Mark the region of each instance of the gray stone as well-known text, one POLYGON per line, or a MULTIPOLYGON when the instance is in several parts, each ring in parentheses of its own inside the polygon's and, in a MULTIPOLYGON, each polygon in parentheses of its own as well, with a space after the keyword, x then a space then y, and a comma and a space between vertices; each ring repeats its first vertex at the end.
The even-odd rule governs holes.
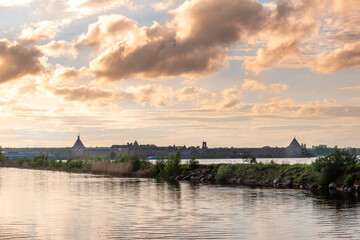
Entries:
POLYGON ((330 183, 328 187, 330 190, 335 190, 336 188, 336 184, 334 183, 330 183))
POLYGON ((214 178, 215 177, 211 174, 208 174, 207 176, 207 180, 213 180, 214 178))
POLYGON ((186 176, 182 179, 185 180, 190 180, 191 176, 190 174, 186 176))
POLYGON ((253 185, 256 185, 257 183, 257 181, 255 180, 250 180, 249 183, 253 185))
POLYGON ((287 187, 293 187, 293 180, 295 180, 291 177, 287 177, 286 176, 284 185, 287 187))
POLYGON ((275 179, 273 182, 274 185, 276 185, 281 181, 279 179, 275 179))
POLYGON ((184 176, 180 175, 176 177, 175 180, 178 181, 182 179, 183 177, 184 176))

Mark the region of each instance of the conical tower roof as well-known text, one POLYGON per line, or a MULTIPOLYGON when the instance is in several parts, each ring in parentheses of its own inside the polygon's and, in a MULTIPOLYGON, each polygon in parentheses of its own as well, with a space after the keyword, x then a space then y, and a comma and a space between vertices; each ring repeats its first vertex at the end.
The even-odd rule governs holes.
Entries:
POLYGON ((301 149, 301 146, 298 141, 297 141, 295 137, 294 138, 290 144, 289 147, 295 147, 299 148, 300 147, 301 149))
POLYGON ((80 139, 80 135, 78 135, 78 138, 73 147, 74 148, 85 148, 85 147, 81 140, 80 139))

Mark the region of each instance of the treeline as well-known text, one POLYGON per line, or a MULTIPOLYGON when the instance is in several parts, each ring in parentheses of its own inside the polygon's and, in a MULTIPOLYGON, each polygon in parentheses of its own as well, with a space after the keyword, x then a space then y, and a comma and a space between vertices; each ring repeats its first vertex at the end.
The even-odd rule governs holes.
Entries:
POLYGON ((337 150, 341 150, 346 151, 353 155, 360 155, 360 149, 358 148, 354 148, 350 147, 346 148, 342 148, 340 149, 336 147, 333 148, 329 147, 318 146, 314 146, 314 147, 308 149, 304 152, 304 156, 308 157, 312 157, 325 156, 333 153, 337 150))

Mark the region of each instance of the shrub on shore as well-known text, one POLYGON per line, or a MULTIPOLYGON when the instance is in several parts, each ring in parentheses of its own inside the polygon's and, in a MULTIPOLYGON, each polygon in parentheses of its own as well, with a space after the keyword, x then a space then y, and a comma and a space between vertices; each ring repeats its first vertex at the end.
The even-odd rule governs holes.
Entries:
POLYGON ((215 179, 218 181, 224 181, 232 177, 233 177, 234 173, 234 165, 228 164, 222 164, 218 169, 216 173, 215 179))
POLYGON ((162 157, 157 159, 154 165, 153 172, 153 173, 155 176, 164 175, 164 170, 166 162, 165 161, 164 157, 162 157))
POLYGON ((327 185, 331 182, 335 182, 340 176, 344 174, 345 171, 348 167, 357 165, 360 162, 356 155, 352 155, 347 151, 337 149, 332 153, 323 157, 318 157, 312 165, 315 171, 319 173, 318 183, 321 185, 327 185))
POLYGON ((176 175, 180 174, 180 169, 181 156, 179 151, 174 157, 173 153, 168 159, 165 164, 164 169, 165 174, 170 177, 173 176, 178 176, 176 175))
POLYGON ((190 170, 194 170, 198 168, 199 168, 200 164, 199 165, 199 161, 196 160, 195 157, 192 157, 189 161, 188 163, 189 167, 190 170))

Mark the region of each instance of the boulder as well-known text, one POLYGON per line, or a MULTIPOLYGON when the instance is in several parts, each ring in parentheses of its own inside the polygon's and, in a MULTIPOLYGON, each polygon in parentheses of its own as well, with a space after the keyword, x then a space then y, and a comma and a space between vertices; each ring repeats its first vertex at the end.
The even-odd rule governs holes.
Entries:
POLYGON ((293 187, 293 183, 294 179, 291 177, 287 177, 286 176, 284 185, 287 187, 293 187))
POLYGON ((191 174, 190 174, 186 176, 182 179, 185 180, 190 180, 191 176, 191 174))
POLYGON ((280 181, 279 179, 275 179, 273 182, 274 185, 276 185, 281 182, 280 181))
POLYGON ((177 181, 178 181, 184 178, 184 176, 183 175, 179 175, 174 179, 177 181))
POLYGON ((330 183, 328 187, 330 191, 331 190, 335 190, 336 188, 336 184, 334 183, 330 183))
POLYGON ((211 181, 214 180, 214 176, 212 174, 208 174, 207 176, 207 180, 211 181))
POLYGON ((257 183, 257 181, 255 180, 251 180, 250 179, 249 184, 254 185, 258 184, 257 183))

